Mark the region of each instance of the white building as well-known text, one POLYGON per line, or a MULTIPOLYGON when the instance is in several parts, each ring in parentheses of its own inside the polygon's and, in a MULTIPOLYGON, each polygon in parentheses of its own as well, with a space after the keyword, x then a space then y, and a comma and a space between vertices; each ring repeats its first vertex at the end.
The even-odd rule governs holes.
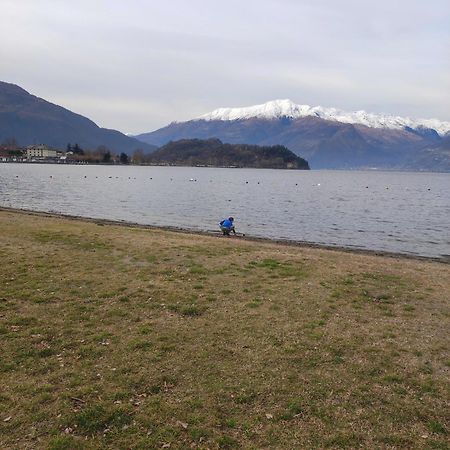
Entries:
POLYGON ((28 159, 37 158, 56 158, 60 152, 58 152, 55 150, 49 148, 45 145, 32 145, 27 147, 26 151, 27 157, 28 159))

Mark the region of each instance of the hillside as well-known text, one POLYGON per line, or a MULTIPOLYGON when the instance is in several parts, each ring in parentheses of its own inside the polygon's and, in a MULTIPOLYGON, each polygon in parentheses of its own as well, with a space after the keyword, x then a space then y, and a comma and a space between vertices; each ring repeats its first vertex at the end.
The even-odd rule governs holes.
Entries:
POLYGON ((9 139, 16 139, 19 145, 24 146, 32 144, 41 143, 57 148, 65 148, 68 143, 77 143, 84 149, 94 149, 103 144, 115 152, 125 152, 130 153, 139 148, 147 152, 155 150, 155 146, 147 144, 125 135, 115 130, 101 128, 88 118, 72 112, 62 107, 30 94, 19 86, 0 81, 0 142, 9 139))
POLYGON ((307 114, 300 115, 292 105, 290 110, 283 102, 278 109, 272 104, 268 104, 267 108, 235 110, 237 109, 219 110, 190 121, 171 124, 153 132, 142 134, 136 137, 145 142, 160 146, 172 140, 199 138, 206 139, 214 137, 228 143, 243 143, 261 145, 283 145, 308 160, 312 168, 364 168, 371 167, 422 170, 422 164, 430 165, 431 153, 423 153, 422 150, 437 146, 445 138, 432 128, 426 128, 426 124, 433 125, 442 133, 447 132, 448 123, 431 120, 416 121, 388 116, 374 119, 371 114, 361 112, 345 116, 342 112, 333 116, 310 108, 307 114), (423 154, 426 161, 420 162, 418 156, 423 154))
POLYGON ((149 162, 155 164, 162 164, 190 166, 238 167, 259 168, 290 169, 300 169, 309 170, 308 162, 293 153, 284 146, 262 146, 239 144, 223 144, 219 139, 210 139, 206 140, 194 139, 189 140, 184 139, 174 142, 170 142, 154 152, 148 158, 149 162))
POLYGON ((442 141, 435 145, 422 150, 408 161, 407 164, 410 168, 419 167, 426 171, 433 171, 450 172, 450 136, 446 136, 442 141))

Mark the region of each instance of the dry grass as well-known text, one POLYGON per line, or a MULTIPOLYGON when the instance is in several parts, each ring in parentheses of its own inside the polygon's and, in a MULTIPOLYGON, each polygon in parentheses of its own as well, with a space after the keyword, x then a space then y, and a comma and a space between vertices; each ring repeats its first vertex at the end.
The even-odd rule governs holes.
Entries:
POLYGON ((444 264, 257 243, 240 240, 96 224, 0 211, 1 246, 0 329, 0 447, 25 449, 176 448, 449 448, 449 318, 450 266, 444 264))

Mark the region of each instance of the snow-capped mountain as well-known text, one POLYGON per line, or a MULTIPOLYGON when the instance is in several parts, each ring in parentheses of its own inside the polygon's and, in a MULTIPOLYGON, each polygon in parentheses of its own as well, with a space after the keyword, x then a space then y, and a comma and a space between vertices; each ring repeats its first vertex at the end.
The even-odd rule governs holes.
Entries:
POLYGON ((242 120, 254 118, 265 119, 276 119, 285 118, 296 119, 309 116, 317 117, 326 120, 335 121, 343 123, 358 124, 367 126, 373 128, 404 129, 408 127, 412 129, 419 129, 423 128, 434 129, 439 135, 443 136, 450 131, 450 122, 441 121, 436 119, 412 119, 407 117, 403 117, 390 115, 369 113, 362 110, 352 112, 348 112, 335 108, 327 108, 320 106, 299 105, 288 99, 270 101, 263 104, 239 108, 220 108, 196 118, 195 120, 215 121, 213 120, 227 121, 242 120))
POLYGON ((158 146, 181 139, 201 139, 218 138, 223 142, 232 144, 283 145, 309 162, 311 168, 360 168, 375 167, 388 169, 447 170, 450 165, 450 154, 446 148, 441 149, 441 142, 450 138, 450 123, 432 119, 418 120, 388 115, 373 114, 362 111, 348 113, 335 108, 312 107, 305 105, 298 105, 288 100, 276 100, 265 104, 242 108, 222 108, 185 122, 174 122, 158 130, 136 136, 142 141, 158 146))

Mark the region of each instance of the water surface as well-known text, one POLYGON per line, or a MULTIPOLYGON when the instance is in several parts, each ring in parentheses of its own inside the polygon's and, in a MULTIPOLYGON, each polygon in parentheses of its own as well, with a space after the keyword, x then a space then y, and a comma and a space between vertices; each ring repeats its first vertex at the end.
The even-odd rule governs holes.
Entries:
POLYGON ((238 230, 252 236, 287 239, 331 245, 435 257, 450 256, 450 174, 365 171, 300 171, 245 169, 167 167, 50 165, 39 164, 0 164, 0 206, 4 206, 106 219, 121 220, 160 226, 173 226, 197 230, 217 230, 219 220, 233 214, 238 230))

